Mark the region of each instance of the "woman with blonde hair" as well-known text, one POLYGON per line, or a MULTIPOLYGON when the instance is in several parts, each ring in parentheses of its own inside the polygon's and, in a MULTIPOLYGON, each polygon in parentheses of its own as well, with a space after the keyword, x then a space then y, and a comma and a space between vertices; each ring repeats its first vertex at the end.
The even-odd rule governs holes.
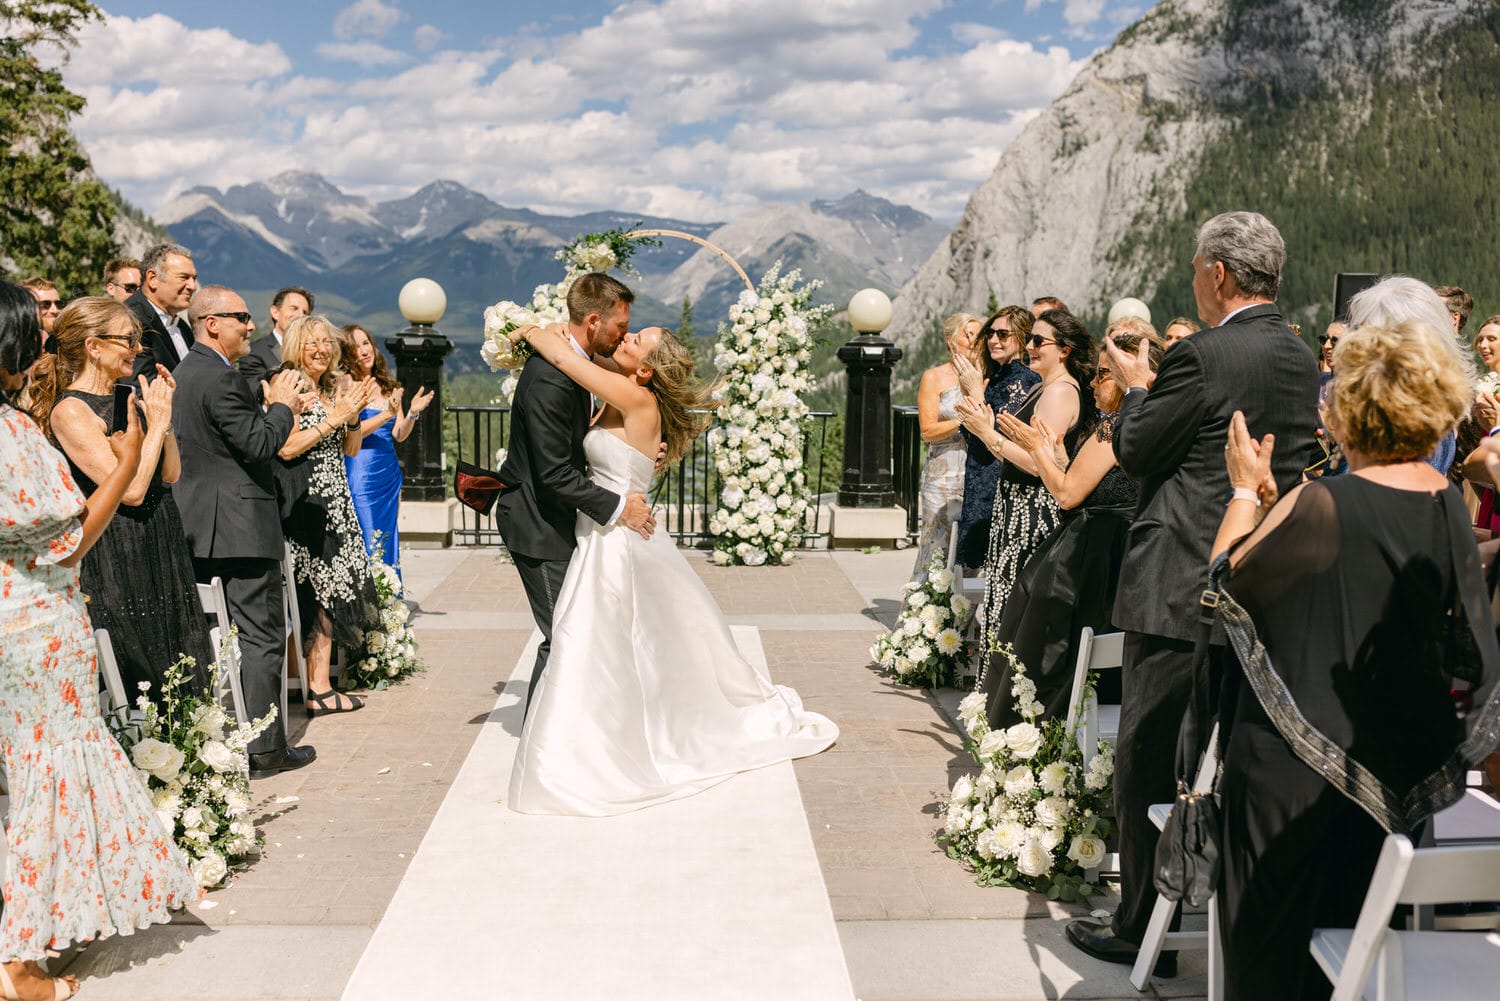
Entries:
POLYGON ((1229 999, 1327 998, 1330 984, 1307 951, 1313 927, 1354 927, 1386 834, 1399 832, 1415 840, 1430 816, 1464 795, 1466 771, 1500 743, 1500 654, 1480 562, 1462 499, 1427 457, 1469 407, 1471 377, 1455 350, 1446 316, 1359 327, 1338 344, 1326 422, 1343 442, 1351 473, 1303 482, 1278 499, 1270 468, 1277 441, 1255 438, 1238 411, 1232 417, 1225 457, 1232 493, 1215 542, 1212 578, 1223 586, 1217 610, 1232 650, 1220 718, 1223 867, 1218 893, 1229 999), (1468 683, 1473 708, 1461 718, 1451 692, 1454 677, 1468 683))
POLYGON ((283 462, 301 466, 294 480, 306 482, 308 488, 295 499, 283 525, 291 550, 307 656, 308 686, 304 699, 309 716, 354 711, 364 706, 360 699, 333 691, 329 676, 333 641, 362 650, 366 631, 379 626, 377 596, 360 527, 351 496, 343 459, 359 451, 362 436, 359 415, 375 388, 372 378, 341 383, 337 329, 325 316, 314 314, 298 318, 285 331, 281 357, 303 375, 304 391, 314 393, 317 400, 298 417, 298 425, 278 453, 283 462))
MULTIPOLYGON (((144 438, 140 463, 123 496, 116 517, 81 563, 80 584, 90 597, 93 626, 108 630, 122 678, 133 699, 140 683, 149 683, 151 699, 160 699, 166 670, 185 654, 193 659, 198 690, 205 690, 214 656, 198 593, 185 531, 169 485, 177 480, 182 469, 170 419, 175 383, 166 368, 157 365, 154 382, 141 375, 132 406, 140 405, 144 438)), ((139 323, 126 307, 109 296, 75 299, 59 316, 52 335, 56 354, 44 355, 32 373, 30 409, 45 433, 59 445, 83 494, 89 497, 119 464, 109 444, 115 384, 128 379, 142 343, 139 323)))
MULTIPOLYGON (((836 740, 838 728, 824 716, 805 711, 795 690, 774 685, 763 670, 742 658, 719 607, 665 531, 644 539, 621 524, 601 525, 581 513, 577 520, 577 547, 557 599, 550 657, 531 700, 511 776, 508 806, 523 813, 599 816, 619 814, 694 794, 739 772, 819 752, 836 740)), ((694 381, 692 355, 669 331, 655 327, 625 334, 611 359, 590 359, 574 350, 561 327, 521 330, 545 360, 606 404, 584 442, 591 480, 619 494, 649 489, 660 447, 673 462, 705 428, 711 388, 694 381)))
POLYGON ((942 326, 949 358, 924 372, 919 383, 917 400, 920 435, 929 448, 922 474, 920 490, 921 522, 912 580, 923 578, 934 553, 945 553, 951 531, 963 502, 966 447, 954 405, 964 396, 954 358, 964 357, 977 368, 980 362, 977 352, 982 321, 971 314, 961 312, 950 315, 942 326))

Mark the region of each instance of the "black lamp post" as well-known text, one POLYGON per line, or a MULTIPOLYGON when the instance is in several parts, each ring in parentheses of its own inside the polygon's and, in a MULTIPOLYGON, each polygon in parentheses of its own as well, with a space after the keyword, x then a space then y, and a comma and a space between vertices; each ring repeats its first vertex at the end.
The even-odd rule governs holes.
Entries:
POLYGON ((446 496, 443 451, 443 399, 441 377, 444 359, 453 349, 453 343, 433 326, 446 310, 446 297, 441 287, 431 279, 417 278, 406 283, 399 295, 399 307, 410 326, 386 339, 385 344, 396 363, 397 377, 406 388, 406 400, 410 400, 420 388, 430 389, 435 397, 418 417, 410 435, 396 446, 403 473, 402 501, 444 502, 446 496))
POLYGON ((847 377, 844 470, 838 494, 838 506, 845 508, 892 508, 896 504, 891 471, 891 374, 894 363, 902 357, 902 350, 879 335, 890 322, 892 311, 889 298, 877 289, 865 289, 855 294, 848 307, 848 317, 857 335, 836 353, 847 368, 847 377))

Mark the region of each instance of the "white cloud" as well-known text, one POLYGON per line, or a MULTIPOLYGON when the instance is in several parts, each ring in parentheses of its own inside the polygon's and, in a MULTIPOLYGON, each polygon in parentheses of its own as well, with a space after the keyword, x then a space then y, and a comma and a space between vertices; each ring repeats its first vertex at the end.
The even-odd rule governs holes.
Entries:
POLYGON ((334 37, 342 41, 349 41, 361 38, 381 38, 408 16, 393 4, 388 5, 378 0, 357 0, 338 12, 333 23, 334 37))
POLYGON ((445 36, 444 32, 430 24, 424 24, 413 30, 412 37, 413 44, 420 52, 431 52, 439 45, 445 36))
POLYGON ((997 26, 972 22, 961 22, 953 25, 950 30, 954 38, 961 43, 970 45, 985 42, 1009 39, 1011 35, 997 26))
POLYGON ((318 55, 330 60, 351 62, 366 67, 391 66, 409 62, 410 58, 406 54, 375 42, 366 40, 353 42, 331 42, 319 43, 315 48, 318 55))
POLYGON ((1063 14, 1065 20, 1072 28, 1080 28, 1094 23, 1102 16, 1106 0, 1065 0, 1063 14))

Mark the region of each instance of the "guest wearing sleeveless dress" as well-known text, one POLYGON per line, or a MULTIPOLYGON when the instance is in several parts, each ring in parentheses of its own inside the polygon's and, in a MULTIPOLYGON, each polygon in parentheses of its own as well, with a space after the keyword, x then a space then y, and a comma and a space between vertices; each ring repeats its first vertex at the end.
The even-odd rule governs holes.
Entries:
MULTIPOLYGON (((139 469, 128 485, 115 518, 81 564, 80 583, 89 600, 93 627, 108 630, 128 697, 134 698, 142 681, 151 685, 150 697, 159 701, 166 670, 184 654, 192 657, 199 691, 206 691, 214 658, 180 515, 168 485, 180 477, 181 465, 170 421, 175 381, 160 365, 152 382, 140 376, 136 398, 145 404, 141 421, 145 434, 139 469)), ((130 311, 110 297, 76 299, 62 312, 53 334, 58 353, 44 357, 32 374, 31 412, 41 427, 58 443, 83 494, 89 497, 117 466, 108 438, 115 382, 128 379, 141 348, 140 327, 130 311)))
POLYGON ((962 356, 977 364, 976 347, 980 321, 969 313, 955 313, 944 322, 944 335, 951 359, 924 372, 918 387, 918 416, 922 440, 928 443, 928 457, 923 469, 920 491, 921 526, 912 580, 922 580, 935 553, 946 553, 952 526, 963 501, 966 449, 954 407, 963 395, 953 357, 962 356))
POLYGON ((354 711, 364 706, 360 699, 333 690, 329 674, 333 641, 362 650, 366 631, 379 626, 378 599, 346 475, 344 457, 357 453, 360 443, 360 412, 375 387, 372 379, 350 383, 340 392, 336 330, 326 318, 317 314, 296 319, 287 330, 283 345, 283 360, 293 363, 305 379, 304 391, 314 392, 316 399, 299 417, 297 426, 278 453, 282 461, 304 463, 308 490, 295 501, 283 527, 292 550, 294 574, 307 648, 308 688, 305 700, 309 716, 354 711))
MULTIPOLYGON (((1040 382, 1040 377, 1025 362, 1024 345, 1031 332, 1034 320, 1030 310, 1018 305, 1007 305, 999 309, 983 326, 982 342, 976 346, 979 362, 977 371, 956 361, 964 397, 976 401, 982 400, 994 413, 1013 412, 1023 403, 1029 390, 1040 382)), ((995 495, 1002 463, 967 427, 960 429, 967 449, 964 477, 964 494, 959 519, 958 563, 967 568, 976 569, 984 564, 995 495)))
POLYGON ((433 398, 433 391, 419 389, 404 414, 402 410, 403 387, 391 376, 384 356, 376 347, 365 329, 353 323, 342 328, 341 350, 343 367, 353 380, 374 379, 375 389, 360 415, 360 450, 345 457, 346 474, 366 549, 400 574, 398 522, 402 473, 394 446, 409 436, 418 418, 433 398))
POLYGON ((79 987, 75 977, 49 977, 39 966, 49 950, 170 921, 170 912, 199 897, 197 883, 169 832, 163 830, 148 793, 104 722, 98 707, 96 661, 88 610, 75 568, 104 532, 138 469, 142 444, 139 421, 132 417, 126 432, 110 438, 117 465, 87 500, 76 488, 63 456, 51 447, 32 419, 11 404, 25 373, 41 352, 41 332, 32 295, 20 287, 0 282, 0 635, 0 746, 10 798, 6 837, 8 857, 0 940, 0 994, 66 1000, 79 987))

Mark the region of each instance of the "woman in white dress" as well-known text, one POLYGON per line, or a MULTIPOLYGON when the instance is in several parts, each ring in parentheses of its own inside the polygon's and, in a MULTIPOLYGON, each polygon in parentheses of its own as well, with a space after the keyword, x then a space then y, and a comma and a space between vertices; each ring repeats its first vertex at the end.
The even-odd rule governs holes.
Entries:
MULTIPOLYGON (((796 691, 776 684, 740 655, 719 607, 665 531, 646 540, 622 525, 602 526, 580 513, 577 523, 578 545, 556 603, 551 654, 529 708, 511 776, 508 806, 522 813, 586 816, 616 815, 697 793, 740 772, 823 751, 837 739, 838 729, 828 718, 804 710, 796 691)), ((690 412, 707 404, 708 390, 692 381, 692 355, 670 332, 657 327, 626 334, 612 359, 590 360, 573 349, 560 328, 527 328, 524 334, 542 356, 606 405, 584 442, 592 480, 621 494, 649 489, 658 452, 665 443, 667 462, 675 461, 703 429, 703 418, 690 412)))

